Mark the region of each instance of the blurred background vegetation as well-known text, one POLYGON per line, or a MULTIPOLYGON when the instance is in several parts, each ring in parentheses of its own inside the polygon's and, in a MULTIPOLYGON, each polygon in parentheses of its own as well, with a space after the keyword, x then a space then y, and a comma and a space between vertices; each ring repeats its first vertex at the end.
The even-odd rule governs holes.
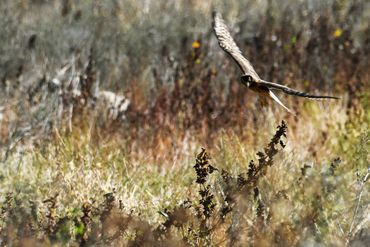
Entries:
MULTIPOLYGON (((171 237, 152 233, 165 221, 157 211, 175 209, 182 200, 197 198, 198 192, 192 167, 196 153, 205 145, 218 169, 225 169, 235 176, 248 172, 250 160, 268 143, 276 126, 284 119, 287 124, 287 146, 275 159, 275 164, 258 185, 262 198, 252 198, 249 212, 245 205, 234 208, 244 213, 251 230, 258 217, 252 211, 257 210, 253 203, 263 201, 268 215, 274 210, 282 216, 269 221, 269 230, 249 233, 244 237, 254 245, 274 244, 301 245, 313 243, 340 245, 356 242, 360 244, 369 239, 369 191, 366 185, 369 165, 370 81, 370 3, 365 0, 305 0, 195 1, 111 0, 107 1, 79 0, 3 0, 0 6, 0 156, 2 168, 0 175, 2 211, 0 245, 42 240, 46 245, 65 241, 77 244, 95 243, 103 245, 108 238, 99 238, 92 233, 98 217, 104 227, 104 212, 112 213, 121 222, 129 222, 153 238, 141 239, 128 228, 113 224, 113 239, 119 243, 151 243, 160 239, 188 245, 235 245, 229 232, 236 227, 230 218, 216 230, 202 236, 202 230, 211 221, 185 222, 171 237), (340 101, 312 101, 285 96, 281 99, 298 114, 291 115, 271 102, 265 107, 260 106, 258 97, 239 83, 240 71, 219 47, 213 34, 211 13, 214 8, 222 13, 238 45, 262 78, 306 91, 339 96, 340 101), (291 186, 301 176, 311 179, 307 189, 291 186), (288 201, 278 201, 275 197, 283 192, 287 194, 288 201), (94 213, 89 212, 88 207, 102 208, 94 213), (262 236, 275 236, 263 242, 262 236), (193 231, 184 232, 193 223, 193 231), (217 236, 226 237, 222 242, 217 236)), ((209 182, 215 194, 220 193, 220 177, 209 182)), ((194 212, 194 218, 202 218, 194 212)))

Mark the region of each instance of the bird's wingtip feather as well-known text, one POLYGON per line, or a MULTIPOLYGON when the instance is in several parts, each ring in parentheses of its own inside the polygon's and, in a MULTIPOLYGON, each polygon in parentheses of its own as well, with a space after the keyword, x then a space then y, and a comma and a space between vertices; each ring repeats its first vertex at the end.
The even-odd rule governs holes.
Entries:
POLYGON ((289 112, 289 113, 294 114, 291 110, 282 103, 274 93, 270 90, 269 89, 269 94, 272 99, 274 100, 285 109, 289 112))

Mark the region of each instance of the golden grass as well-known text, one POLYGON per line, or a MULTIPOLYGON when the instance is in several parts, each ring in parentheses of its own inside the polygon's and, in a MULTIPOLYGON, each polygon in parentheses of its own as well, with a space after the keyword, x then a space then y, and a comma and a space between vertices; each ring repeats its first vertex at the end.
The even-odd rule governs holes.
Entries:
MULTIPOLYGON (((118 212, 118 224, 123 224, 120 214, 139 219, 142 223, 125 219, 128 225, 115 241, 128 241, 130 235, 131 227, 141 229, 143 222, 150 224, 148 231, 152 232, 166 220, 159 211, 172 210, 188 199, 193 202, 193 208, 184 217, 182 227, 168 226, 172 233, 164 239, 176 239, 180 242, 201 245, 247 241, 260 246, 273 243, 306 244, 313 242, 341 245, 351 240, 368 222, 366 216, 370 191, 359 182, 366 173, 369 155, 368 148, 369 143, 368 122, 348 128, 351 122, 362 121, 361 116, 347 115, 341 105, 330 106, 323 112, 324 103, 310 102, 300 113, 300 119, 288 118, 286 147, 279 152, 258 182, 259 197, 264 209, 263 231, 257 230, 259 224, 256 217, 257 202, 249 196, 237 199, 230 217, 219 223, 217 211, 222 209, 222 194, 228 190, 221 178, 221 169, 228 171, 231 177, 247 173, 250 161, 257 160, 256 152, 263 150, 274 131, 273 123, 278 123, 271 111, 266 111, 264 117, 270 121, 261 122, 258 129, 245 128, 246 135, 239 136, 226 129, 218 133, 213 142, 206 147, 211 156, 210 162, 218 169, 207 180, 211 192, 215 197, 215 210, 204 225, 218 225, 205 236, 199 236, 203 219, 196 212, 198 193, 193 167, 195 155, 203 145, 196 139, 182 143, 183 147, 176 146, 176 156, 167 156, 171 152, 153 148, 147 152, 134 153, 115 137, 95 147, 89 128, 76 129, 67 136, 57 134, 55 141, 19 155, 13 155, 3 164, 1 184, 2 194, 10 193, 14 204, 4 208, 3 227, 8 227, 17 222, 8 221, 19 214, 26 215, 31 205, 37 205, 37 219, 34 231, 46 241, 48 233, 40 226, 54 224, 57 232, 64 228, 56 223, 50 223, 50 206, 46 199, 55 197, 55 208, 52 218, 56 221, 66 218, 71 221, 80 217, 83 204, 88 204, 97 211, 90 216, 95 225, 106 199, 103 195, 113 193, 118 212), (250 232, 233 240, 229 232, 233 226, 235 231, 250 232), (360 210, 354 215, 360 189, 362 193, 360 210), (232 217, 242 217, 244 224, 238 225, 232 217), (152 152, 157 152, 156 160, 151 157, 152 152), (355 227, 349 233, 353 220, 355 227), (24 208, 25 212, 19 212, 19 207, 24 208), (192 231, 186 232, 187 227, 191 227, 192 231)), ((69 234, 63 241, 80 241, 73 224, 69 222, 69 234)), ((95 241, 91 231, 87 236, 88 241, 95 241)))

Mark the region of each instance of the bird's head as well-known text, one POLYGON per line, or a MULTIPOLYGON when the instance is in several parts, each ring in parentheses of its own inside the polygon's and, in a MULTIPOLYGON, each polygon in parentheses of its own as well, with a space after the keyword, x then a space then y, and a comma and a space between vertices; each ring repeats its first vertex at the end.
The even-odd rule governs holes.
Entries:
POLYGON ((241 78, 241 82, 247 87, 249 88, 251 85, 252 84, 256 82, 256 80, 250 75, 243 75, 241 78))

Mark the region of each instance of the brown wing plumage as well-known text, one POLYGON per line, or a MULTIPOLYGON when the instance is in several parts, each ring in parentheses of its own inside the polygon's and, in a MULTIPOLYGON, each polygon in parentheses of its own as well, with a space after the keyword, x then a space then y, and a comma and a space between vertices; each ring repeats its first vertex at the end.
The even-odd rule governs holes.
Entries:
POLYGON ((213 16, 214 21, 213 24, 213 28, 216 36, 218 40, 220 46, 225 52, 229 54, 242 70, 244 74, 242 77, 251 76, 254 82, 259 84, 259 87, 265 87, 269 92, 270 97, 273 99, 289 111, 291 111, 285 106, 284 106, 272 91, 273 89, 280 90, 285 93, 291 95, 308 98, 321 99, 339 99, 338 97, 330 96, 326 96, 314 95, 298 91, 283 85, 262 80, 255 71, 253 67, 249 61, 243 56, 239 48, 231 36, 231 35, 220 13, 214 11, 213 16))
POLYGON ((243 72, 244 74, 252 76, 258 82, 260 78, 249 61, 243 56, 239 48, 233 39, 220 13, 214 11, 213 16, 214 20, 213 24, 213 28, 216 36, 218 40, 220 47, 233 58, 243 72))

